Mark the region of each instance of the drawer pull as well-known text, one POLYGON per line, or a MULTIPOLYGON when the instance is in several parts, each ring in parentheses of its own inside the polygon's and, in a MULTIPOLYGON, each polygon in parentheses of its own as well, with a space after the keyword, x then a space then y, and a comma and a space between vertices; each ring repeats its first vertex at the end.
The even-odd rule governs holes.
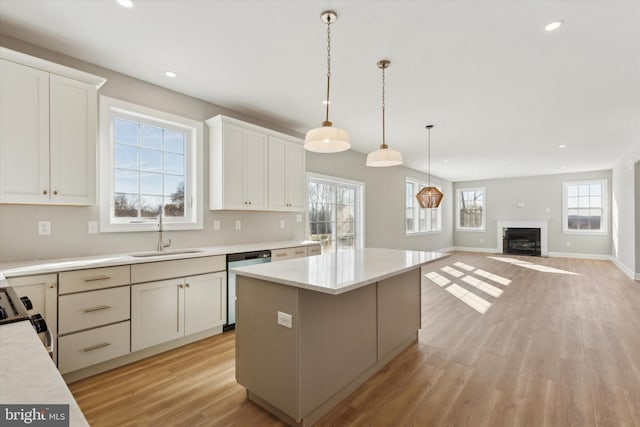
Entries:
POLYGON ((275 255, 277 256, 275 257, 280 257, 287 256, 287 254, 285 253, 279 253, 275 255))
POLYGON ((104 342, 99 344, 82 349, 83 352, 89 352, 98 349, 106 347, 111 345, 112 344, 108 342, 104 342))
POLYGON ((299 255, 304 254, 304 251, 296 251, 295 254, 299 255))
POLYGON ((104 276, 97 276, 84 279, 84 282, 91 282, 96 281, 107 280, 111 279, 111 276, 106 276, 102 275, 104 276))
POLYGON ((93 308, 88 308, 83 310, 84 313, 89 313, 112 308, 111 306, 107 305, 100 305, 102 306, 91 307, 93 308))

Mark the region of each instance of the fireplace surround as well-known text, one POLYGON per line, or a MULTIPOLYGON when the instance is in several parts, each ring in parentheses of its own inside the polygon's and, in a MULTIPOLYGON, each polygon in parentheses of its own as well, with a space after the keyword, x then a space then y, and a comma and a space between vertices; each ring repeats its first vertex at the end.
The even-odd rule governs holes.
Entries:
POLYGON ((540 256, 549 256, 548 247, 548 220, 535 220, 513 219, 497 219, 496 248, 496 253, 504 253, 503 241, 504 231, 505 228, 540 228, 540 256))

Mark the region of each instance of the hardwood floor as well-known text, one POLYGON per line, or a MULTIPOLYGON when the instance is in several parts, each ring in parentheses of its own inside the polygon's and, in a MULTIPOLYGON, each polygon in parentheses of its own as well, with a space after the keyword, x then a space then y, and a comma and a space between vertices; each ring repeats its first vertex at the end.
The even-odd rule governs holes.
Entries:
MULTIPOLYGON (((448 284, 441 286, 426 278, 423 282, 423 326, 417 343, 411 346, 318 422, 318 426, 640 426, 640 284, 629 279, 609 261, 545 258, 511 257, 523 261, 578 274, 533 270, 532 266, 499 261, 483 254, 455 253, 449 257, 427 266, 424 273, 437 272, 448 284), (447 290, 452 284, 471 294, 466 298, 481 309, 488 307, 484 315, 447 290), (440 269, 447 266, 464 274, 458 278, 440 269), (469 272, 455 263, 468 266, 469 272)), ((245 390, 234 380, 234 334, 227 333, 69 385, 91 426, 279 426, 283 424, 245 398, 245 390)))

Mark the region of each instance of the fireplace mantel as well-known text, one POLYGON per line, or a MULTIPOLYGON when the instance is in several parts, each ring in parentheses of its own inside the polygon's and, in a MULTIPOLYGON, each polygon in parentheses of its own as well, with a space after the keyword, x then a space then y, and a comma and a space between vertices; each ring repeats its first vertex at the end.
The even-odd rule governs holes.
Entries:
POLYGON ((497 253, 503 253, 503 228, 540 228, 541 240, 541 256, 548 256, 548 220, 536 220, 514 219, 497 219, 497 253))

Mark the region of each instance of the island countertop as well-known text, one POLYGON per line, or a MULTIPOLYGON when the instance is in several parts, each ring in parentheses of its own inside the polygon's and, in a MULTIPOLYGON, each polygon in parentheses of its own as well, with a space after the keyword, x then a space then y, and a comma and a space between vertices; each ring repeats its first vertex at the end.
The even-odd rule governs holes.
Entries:
POLYGON ((232 269, 236 274, 296 287, 336 295, 341 294, 402 273, 421 266, 447 256, 447 253, 373 248, 366 248, 353 251, 325 254, 271 263, 267 263, 247 266, 232 269))

